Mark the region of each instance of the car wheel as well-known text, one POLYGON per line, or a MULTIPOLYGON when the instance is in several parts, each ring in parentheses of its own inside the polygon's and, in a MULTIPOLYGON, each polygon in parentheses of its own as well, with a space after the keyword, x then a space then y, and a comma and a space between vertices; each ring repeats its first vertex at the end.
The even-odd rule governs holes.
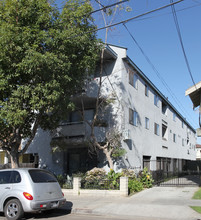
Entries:
POLYGON ((21 219, 24 213, 21 203, 18 199, 13 199, 9 200, 6 204, 4 208, 4 213, 5 217, 9 220, 16 220, 21 219))

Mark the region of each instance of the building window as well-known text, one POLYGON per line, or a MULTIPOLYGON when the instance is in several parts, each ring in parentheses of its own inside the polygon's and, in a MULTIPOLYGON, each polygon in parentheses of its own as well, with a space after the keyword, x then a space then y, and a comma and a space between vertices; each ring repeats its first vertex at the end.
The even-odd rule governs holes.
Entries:
POLYGON ((184 146, 184 138, 182 138, 182 146, 184 146))
POLYGON ((154 94, 154 106, 155 104, 158 108, 159 106, 159 99, 158 95, 154 94))
POLYGON ((133 83, 134 88, 137 89, 138 89, 138 75, 136 74, 134 74, 133 83))
POLYGON ((149 118, 145 117, 145 128, 149 130, 149 118))
POLYGON ((145 83, 145 96, 147 96, 148 98, 149 94, 149 89, 147 85, 145 83))
POLYGON ((147 170, 150 171, 150 164, 151 160, 150 162, 151 156, 143 156, 143 168, 147 167, 145 168, 149 169, 147 170))
POLYGON ((138 126, 138 113, 135 111, 131 109, 129 109, 129 123, 135 126, 138 126))
POLYGON ((184 128, 184 122, 182 120, 182 128, 184 128))
POLYGON ((176 113, 173 113, 173 121, 176 121, 176 113))
POLYGON ((133 86, 133 87, 137 89, 138 87, 138 76, 133 70, 129 69, 128 72, 129 70, 129 84, 133 86))
POLYGON ((129 84, 132 85, 133 85, 134 72, 130 69, 128 69, 129 73, 129 84))
POLYGON ((177 134, 173 133, 173 142, 176 143, 176 135, 177 134))
POLYGON ((168 140, 168 130, 166 125, 164 124, 162 124, 162 139, 166 141, 168 140))
POLYGON ((162 101, 162 113, 165 115, 167 115, 167 108, 168 108, 167 104, 162 101))
POLYGON ((155 123, 154 124, 154 133, 159 136, 159 124, 155 123))
POLYGON ((134 113, 134 124, 133 122, 134 126, 137 126, 138 122, 138 114, 135 110, 134 113))

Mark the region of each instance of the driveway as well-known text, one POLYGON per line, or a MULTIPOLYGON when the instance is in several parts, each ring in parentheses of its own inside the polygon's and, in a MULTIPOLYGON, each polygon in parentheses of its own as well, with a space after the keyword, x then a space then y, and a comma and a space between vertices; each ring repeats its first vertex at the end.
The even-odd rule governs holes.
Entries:
POLYGON ((92 196, 70 196, 66 195, 68 203, 68 208, 72 210, 72 213, 83 214, 88 214, 114 216, 123 217, 127 219, 131 219, 164 220, 197 220, 201 220, 201 215, 196 212, 189 207, 192 206, 201 206, 201 200, 193 200, 191 199, 195 191, 197 191, 199 187, 152 187, 154 188, 144 190, 129 197, 114 197, 92 196))

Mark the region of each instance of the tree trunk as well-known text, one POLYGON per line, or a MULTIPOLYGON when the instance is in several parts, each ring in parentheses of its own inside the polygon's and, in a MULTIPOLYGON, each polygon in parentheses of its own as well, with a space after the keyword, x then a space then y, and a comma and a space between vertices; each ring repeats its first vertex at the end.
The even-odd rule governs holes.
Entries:
POLYGON ((11 150, 11 152, 9 152, 11 159, 11 168, 18 168, 19 166, 19 160, 18 147, 17 150, 14 146, 11 150))
POLYGON ((109 164, 110 169, 114 170, 114 167, 113 160, 112 160, 110 152, 107 150, 107 148, 103 150, 104 153, 106 157, 109 164))

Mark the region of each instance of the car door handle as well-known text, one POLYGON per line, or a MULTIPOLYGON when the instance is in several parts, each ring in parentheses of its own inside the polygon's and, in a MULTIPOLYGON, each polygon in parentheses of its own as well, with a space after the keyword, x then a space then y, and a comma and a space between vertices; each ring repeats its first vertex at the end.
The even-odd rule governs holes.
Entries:
POLYGON ((10 189, 10 187, 6 187, 5 189, 10 189))

